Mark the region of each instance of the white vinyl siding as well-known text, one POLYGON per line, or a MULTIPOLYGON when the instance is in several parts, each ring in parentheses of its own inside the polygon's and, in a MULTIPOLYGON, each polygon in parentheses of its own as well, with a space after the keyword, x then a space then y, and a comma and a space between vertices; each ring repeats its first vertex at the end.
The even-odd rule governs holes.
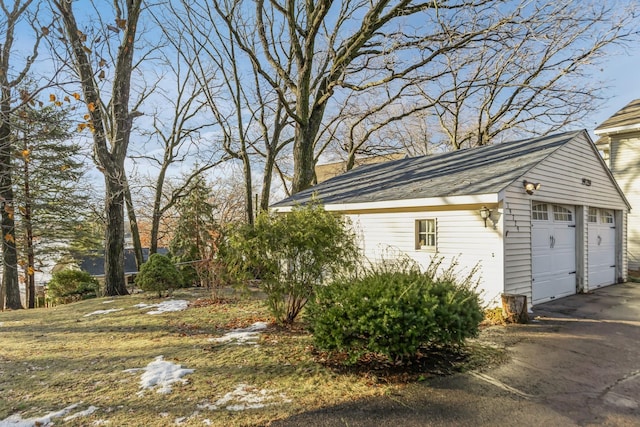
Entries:
MULTIPOLYGON (((494 213, 496 219, 495 228, 492 219, 487 220, 487 228, 479 213, 481 206, 470 209, 464 208, 457 211, 454 206, 446 210, 403 212, 352 213, 348 215, 360 240, 360 244, 367 259, 373 262, 395 258, 405 255, 415 260, 423 269, 428 267, 433 257, 444 257, 443 266, 447 266, 457 257, 459 274, 468 273, 478 262, 480 266, 481 289, 486 302, 497 302, 502 289, 503 278, 502 273, 502 257, 501 228, 498 213, 494 213), (417 221, 435 218, 437 252, 417 248, 416 241, 417 221)), ((489 207, 495 211, 498 207, 489 207)))
POLYGON ((611 135, 611 155, 610 160, 611 170, 615 177, 618 183, 631 205, 631 209, 627 219, 627 240, 629 259, 628 258, 629 268, 635 269, 640 268, 640 132, 633 134, 626 134, 622 137, 618 135, 611 135))
MULTIPOLYGON (((505 211, 504 216, 505 237, 504 242, 505 264, 505 292, 527 295, 531 304, 531 285, 532 281, 531 260, 531 230, 532 202, 576 206, 595 206, 620 211, 625 216, 627 206, 607 171, 606 166, 593 146, 582 134, 558 149, 503 191, 505 211), (523 187, 522 179, 542 184, 540 188, 532 195, 528 195, 523 187), (583 185, 583 178, 590 181, 592 185, 583 185)), ((586 251, 577 251, 581 257, 577 265, 587 266, 586 251)), ((581 238, 586 238, 582 228, 577 235, 581 238)), ((580 247, 579 241, 576 247, 580 247)))
POLYGON ((504 205, 504 228, 505 232, 504 245, 505 262, 504 269, 504 292, 508 293, 526 295, 529 303, 531 305, 532 259, 531 236, 531 201, 523 196, 524 190, 521 183, 510 185, 505 192, 504 205))
POLYGON ((541 202, 546 202, 570 205, 585 205, 618 210, 626 208, 625 202, 618 192, 609 175, 604 164, 594 146, 581 135, 578 136, 559 148, 524 176, 528 181, 539 182, 542 187, 531 196, 525 193, 521 181, 514 184, 523 195, 541 202), (582 182, 583 178, 588 179, 591 184, 586 186, 582 182))

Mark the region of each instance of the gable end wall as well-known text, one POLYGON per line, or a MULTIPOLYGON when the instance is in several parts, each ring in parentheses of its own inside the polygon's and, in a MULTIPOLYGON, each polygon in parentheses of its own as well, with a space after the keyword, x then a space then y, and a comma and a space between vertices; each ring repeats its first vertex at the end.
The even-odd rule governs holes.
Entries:
POLYGON ((610 156, 610 167, 618 183, 631 205, 631 210, 628 216, 628 232, 627 236, 629 269, 640 269, 640 132, 621 135, 610 135, 610 145, 611 149, 610 156))
MULTIPOLYGON (((541 188, 532 195, 528 195, 524 190, 522 180, 518 180, 504 190, 505 264, 505 293, 525 294, 531 302, 532 267, 531 236, 531 202, 536 201, 584 207, 573 212, 584 215, 584 208, 591 206, 612 209, 626 213, 627 208, 624 200, 611 180, 599 155, 585 135, 581 134, 557 150, 521 178, 541 184, 541 188), (590 180, 592 185, 588 186, 582 183, 583 178, 590 180)), ((583 269, 578 276, 581 288, 588 286, 586 274, 588 268, 586 250, 582 249, 576 264, 583 269)), ((577 233, 578 238, 584 239, 584 243, 575 245, 577 249, 585 247, 587 239, 586 231, 583 226, 577 233)))

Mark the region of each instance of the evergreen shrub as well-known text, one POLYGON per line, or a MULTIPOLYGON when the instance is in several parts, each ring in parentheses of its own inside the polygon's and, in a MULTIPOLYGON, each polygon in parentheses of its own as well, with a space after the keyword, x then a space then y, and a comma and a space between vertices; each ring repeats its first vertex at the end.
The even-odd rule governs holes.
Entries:
POLYGON ((356 280, 337 280, 327 286, 318 288, 315 296, 307 306, 306 316, 313 334, 316 349, 343 352, 349 355, 348 362, 353 363, 367 353, 382 354, 393 360, 406 360, 415 357, 419 349, 431 346, 445 347, 462 344, 466 338, 477 336, 483 316, 483 310, 479 296, 469 277, 461 280, 454 280, 450 269, 439 277, 434 276, 435 268, 423 273, 415 268, 392 269, 385 266, 372 269, 356 280))
POLYGON ((145 291, 157 291, 160 298, 163 292, 173 289, 182 287, 182 278, 181 274, 169 258, 166 256, 156 253, 151 255, 147 261, 141 266, 140 270, 135 279, 135 284, 145 291))
POLYGON ((66 269, 53 274, 52 278, 48 284, 47 293, 47 298, 54 304, 64 304, 84 299, 95 298, 98 296, 100 288, 99 282, 88 273, 89 272, 73 269, 66 269))

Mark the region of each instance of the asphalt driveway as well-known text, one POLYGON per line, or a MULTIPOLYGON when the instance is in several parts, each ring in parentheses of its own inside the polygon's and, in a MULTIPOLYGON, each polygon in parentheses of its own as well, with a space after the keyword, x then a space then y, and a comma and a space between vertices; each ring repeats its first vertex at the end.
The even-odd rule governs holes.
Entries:
POLYGON ((277 426, 479 426, 497 425, 518 426, 571 426, 575 425, 640 426, 640 284, 628 283, 603 288, 591 294, 577 295, 540 305, 533 311, 537 319, 528 325, 490 328, 485 337, 499 344, 507 344, 511 355, 510 361, 500 366, 482 371, 432 379, 423 383, 408 385, 394 395, 358 401, 303 414, 271 424, 277 426))

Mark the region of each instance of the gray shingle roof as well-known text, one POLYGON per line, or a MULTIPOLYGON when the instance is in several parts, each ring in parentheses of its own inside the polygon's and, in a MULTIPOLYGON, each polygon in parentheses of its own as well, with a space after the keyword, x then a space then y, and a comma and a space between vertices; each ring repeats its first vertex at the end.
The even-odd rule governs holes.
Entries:
POLYGON ((314 194, 325 204, 361 203, 452 196, 459 196, 497 193, 513 182, 557 149, 585 131, 574 131, 560 134, 462 150, 431 156, 424 156, 402 159, 374 165, 362 166, 303 191, 272 205, 272 207, 284 207, 308 202, 314 194))
POLYGON ((640 127, 640 98, 632 101, 601 124, 595 129, 595 133, 598 134, 607 133, 607 129, 613 129, 623 127, 635 126, 640 127))

